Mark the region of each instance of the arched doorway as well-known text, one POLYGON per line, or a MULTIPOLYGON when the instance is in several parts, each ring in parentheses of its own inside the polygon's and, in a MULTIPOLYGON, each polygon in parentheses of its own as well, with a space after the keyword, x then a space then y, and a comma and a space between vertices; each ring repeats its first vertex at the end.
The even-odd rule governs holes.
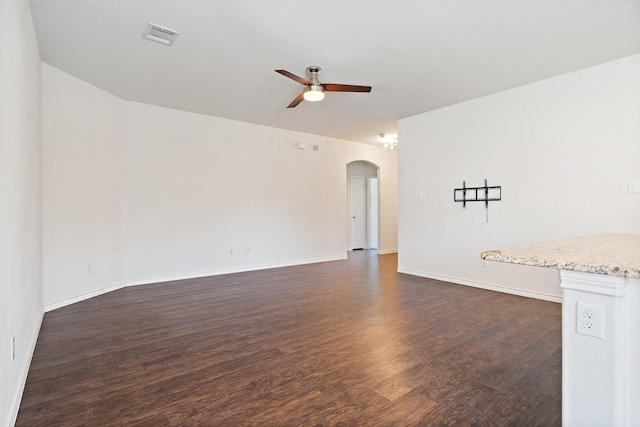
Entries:
POLYGON ((367 161, 355 161, 347 164, 347 192, 348 198, 347 202, 348 210, 347 214, 348 222, 348 250, 371 249, 378 249, 378 230, 379 226, 378 215, 379 208, 378 199, 379 184, 378 180, 379 172, 379 166, 367 161))

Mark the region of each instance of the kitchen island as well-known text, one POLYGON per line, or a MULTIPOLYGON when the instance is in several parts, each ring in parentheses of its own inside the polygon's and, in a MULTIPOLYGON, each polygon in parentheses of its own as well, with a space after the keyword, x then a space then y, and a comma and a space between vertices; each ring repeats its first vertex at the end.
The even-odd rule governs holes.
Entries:
POLYGON ((602 234, 526 246, 482 252, 481 256, 484 260, 559 269, 562 292, 563 399, 562 406, 563 426, 640 426, 640 234, 602 234))

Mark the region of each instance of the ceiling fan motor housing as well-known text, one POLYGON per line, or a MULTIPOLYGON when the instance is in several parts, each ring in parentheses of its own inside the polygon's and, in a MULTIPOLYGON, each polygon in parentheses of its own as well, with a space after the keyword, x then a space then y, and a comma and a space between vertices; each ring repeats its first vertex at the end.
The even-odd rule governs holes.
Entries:
POLYGON ((320 91, 324 92, 324 88, 318 78, 318 74, 321 72, 321 68, 317 66, 309 66, 306 70, 308 76, 311 83, 312 84, 308 86, 308 90, 313 91, 320 91))

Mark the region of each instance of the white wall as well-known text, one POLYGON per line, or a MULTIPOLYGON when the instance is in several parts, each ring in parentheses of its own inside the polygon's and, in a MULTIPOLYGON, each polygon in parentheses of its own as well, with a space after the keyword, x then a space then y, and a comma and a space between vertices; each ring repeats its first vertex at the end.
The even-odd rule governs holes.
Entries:
POLYGON ((41 183, 41 107, 40 58, 28 1, 19 0, 3 0, 0 4, 0 223, 0 426, 12 426, 15 420, 42 318, 42 300, 41 183), (11 340, 15 336, 15 360, 11 360, 11 340))
POLYGON ((130 283, 144 283, 174 278, 213 274, 344 258, 348 236, 346 223, 347 201, 345 180, 346 164, 355 160, 366 160, 380 165, 382 191, 384 224, 380 244, 395 249, 397 245, 395 216, 396 204, 396 158, 386 150, 378 147, 135 103, 127 102, 125 106, 125 134, 127 170, 126 187, 127 253, 127 278, 130 283), (306 144, 306 150, 297 149, 297 143, 306 144))
POLYGON ((346 165, 355 160, 368 160, 380 166, 381 233, 379 246, 390 251, 397 249, 396 154, 383 148, 125 101, 47 65, 43 65, 44 187, 44 298, 47 311, 126 285, 335 259, 346 257, 347 226, 346 165), (297 149, 297 142, 306 144, 307 150, 297 149))
POLYGON ((47 311, 54 308, 125 285, 124 266, 124 152, 122 126, 123 100, 43 63, 43 247, 44 303, 47 311))
POLYGON ((560 292, 557 270, 492 263, 487 268, 481 267, 479 256, 481 251, 596 233, 640 233, 640 194, 627 194, 627 181, 640 179, 640 54, 417 116, 400 120, 399 187, 399 271, 554 300, 559 300, 560 292), (502 201, 490 202, 489 223, 485 223, 485 209, 482 203, 470 203, 464 210, 461 203, 453 203, 453 190, 462 186, 463 179, 470 186, 482 186, 486 177, 490 185, 502 185, 502 201), (415 197, 422 192, 422 201, 415 197))

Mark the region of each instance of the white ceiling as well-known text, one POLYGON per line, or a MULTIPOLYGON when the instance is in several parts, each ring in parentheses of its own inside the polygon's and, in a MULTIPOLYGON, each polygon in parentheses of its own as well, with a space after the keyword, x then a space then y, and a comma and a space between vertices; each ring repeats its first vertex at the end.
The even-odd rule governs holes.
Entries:
POLYGON ((399 119, 637 53, 640 53, 640 0, 289 0, 30 0, 43 61, 55 67, 128 100, 360 142, 379 143, 379 133, 394 133, 399 119), (294 109, 285 108, 303 87, 273 71, 281 68, 302 76, 308 65, 322 66, 322 82, 374 86, 371 93, 329 93, 323 102, 304 102, 294 109), (172 48, 141 38, 149 21, 181 32, 172 48))

